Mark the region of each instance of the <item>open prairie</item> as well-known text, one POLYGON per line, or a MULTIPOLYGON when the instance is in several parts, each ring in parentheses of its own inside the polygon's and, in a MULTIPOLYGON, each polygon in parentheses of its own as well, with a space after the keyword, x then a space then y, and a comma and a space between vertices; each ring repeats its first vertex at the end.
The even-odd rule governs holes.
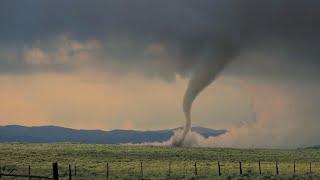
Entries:
MULTIPOLYGON (((106 179, 107 175, 107 162, 109 167, 109 179, 142 179, 163 179, 270 179, 302 179, 311 178, 315 179, 320 177, 320 151, 316 150, 274 150, 252 149, 242 150, 238 149, 218 148, 185 148, 117 145, 78 144, 70 143, 40 144, 8 143, 0 144, 0 154, 1 168, 2 172, 12 171, 16 174, 27 174, 29 164, 31 167, 31 174, 36 175, 51 176, 51 167, 53 162, 58 162, 60 179, 68 179, 68 168, 70 163, 73 176, 76 165, 76 177, 73 179, 106 179), (218 160, 220 165, 221 175, 219 177, 218 167, 218 160), (259 173, 259 159, 261 162, 261 176, 259 173), (242 176, 240 173, 240 160, 242 167, 242 176), (294 176, 294 162, 295 160, 296 172, 294 176), (277 176, 276 161, 278 162, 278 174, 277 176), (311 163, 311 174, 310 171, 310 161, 311 163), (142 172, 141 169, 141 161, 142 163, 142 172)), ((9 179, 6 176, 1 179, 9 179)))

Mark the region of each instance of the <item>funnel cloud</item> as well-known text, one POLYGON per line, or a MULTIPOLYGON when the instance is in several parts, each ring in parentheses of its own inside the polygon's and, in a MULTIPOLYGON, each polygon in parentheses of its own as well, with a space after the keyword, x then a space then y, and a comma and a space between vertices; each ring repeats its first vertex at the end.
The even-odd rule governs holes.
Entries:
MULTIPOLYGON (((218 51, 215 57, 218 60, 208 63, 204 63, 199 65, 193 75, 192 75, 185 93, 183 101, 183 109, 186 120, 185 128, 181 137, 181 140, 177 142, 178 143, 174 145, 180 146, 182 145, 184 140, 191 129, 191 110, 192 104, 196 98, 201 92, 202 91, 214 81, 219 74, 233 58, 232 56, 234 53, 232 49, 232 44, 229 45, 231 46, 223 46, 219 48, 225 48, 218 51)), ((215 56, 212 55, 208 57, 201 57, 204 58, 211 58, 215 56)))

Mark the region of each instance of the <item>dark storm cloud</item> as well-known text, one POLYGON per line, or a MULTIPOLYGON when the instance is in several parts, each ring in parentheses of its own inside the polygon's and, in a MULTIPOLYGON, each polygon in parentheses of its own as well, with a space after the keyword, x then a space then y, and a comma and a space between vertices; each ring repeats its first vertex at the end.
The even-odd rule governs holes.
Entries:
MULTIPOLYGON (((122 1, 111 0, 105 1, 87 1, 83 0, 71 1, 51 1, 47 0, 17 1, 1 1, 0 12, 0 40, 2 44, 13 43, 27 45, 37 40, 45 41, 64 33, 72 38, 81 41, 95 39, 103 42, 114 41, 131 41, 124 49, 120 42, 112 54, 116 62, 110 62, 102 57, 98 60, 102 63, 128 64, 134 66, 148 66, 153 61, 159 61, 158 59, 141 55, 147 45, 154 42, 162 44, 171 58, 162 70, 169 69, 171 74, 180 73, 189 73, 199 62, 208 61, 214 61, 215 51, 225 51, 232 56, 240 55, 243 49, 255 48, 260 45, 263 49, 265 44, 278 44, 282 49, 275 49, 275 51, 284 51, 288 53, 288 58, 294 56, 293 60, 304 61, 308 64, 316 63, 319 56, 318 46, 319 48, 320 12, 320 2, 316 0, 275 0, 263 1, 245 0, 241 1, 231 0, 210 0, 198 1, 194 0, 156 1, 143 0, 137 1, 126 0, 122 1), (202 54, 206 54, 208 60, 198 60, 202 54)), ((0 63, 3 67, 7 64, 0 63)))

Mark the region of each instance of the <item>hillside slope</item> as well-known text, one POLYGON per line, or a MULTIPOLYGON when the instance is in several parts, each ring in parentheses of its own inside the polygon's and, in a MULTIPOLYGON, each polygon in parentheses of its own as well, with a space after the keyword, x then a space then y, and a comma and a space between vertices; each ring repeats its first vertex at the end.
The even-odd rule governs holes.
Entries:
MULTIPOLYGON (((131 143, 154 142, 160 142, 168 140, 172 136, 175 129, 152 131, 119 130, 104 131, 100 130, 79 130, 73 129, 53 126, 28 127, 15 125, 11 125, 9 126, 0 126, 0 142, 22 142, 41 143, 64 142, 96 143, 99 144, 110 144, 131 143)), ((200 127, 193 127, 192 130, 197 132, 201 134, 206 137, 213 136, 217 136, 225 133, 225 130, 216 130, 200 127)))

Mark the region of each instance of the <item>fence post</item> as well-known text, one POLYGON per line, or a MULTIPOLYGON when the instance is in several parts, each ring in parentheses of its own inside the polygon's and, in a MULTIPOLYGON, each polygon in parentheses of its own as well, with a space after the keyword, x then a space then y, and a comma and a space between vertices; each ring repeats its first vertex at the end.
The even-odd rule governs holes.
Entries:
POLYGON ((168 175, 168 179, 170 180, 171 178, 171 161, 169 161, 168 175))
POLYGON ((294 175, 296 172, 296 163, 294 159, 294 175))
POLYGON ((186 166, 188 165, 184 164, 184 177, 186 180, 187 174, 187 170, 186 166))
POLYGON ((107 173, 106 174, 108 180, 109 178, 109 163, 107 161, 107 168, 106 166, 107 173))
POLYGON ((262 174, 261 169, 261 161, 259 159, 259 174, 261 175, 262 174))
POLYGON ((143 174, 143 164, 141 160, 140 167, 140 174, 141 180, 143 180, 144 179, 143 174))
POLYGON ((69 163, 69 180, 73 179, 72 178, 71 165, 69 163))
POLYGON ((52 164, 52 170, 53 180, 59 180, 58 166, 58 162, 57 164, 56 162, 52 164))
POLYGON ((278 176, 279 172, 278 165, 278 161, 276 161, 276 173, 278 176))
POLYGON ((242 174, 242 164, 240 160, 239 162, 239 172, 241 176, 242 174))
POLYGON ((218 160, 218 175, 221 176, 221 172, 220 163, 218 160))
POLYGON ((28 169, 28 174, 29 180, 31 180, 31 168, 29 164, 28 169))
POLYGON ((2 166, 0 164, 0 178, 1 180, 2 170, 2 166))
POLYGON ((75 164, 74 169, 74 176, 78 175, 77 174, 77 168, 75 164))
POLYGON ((312 166, 310 161, 309 166, 309 172, 311 175, 312 171, 312 166))
POLYGON ((197 177, 197 173, 198 175, 197 170, 197 163, 195 161, 194 166, 194 175, 196 179, 197 177))

